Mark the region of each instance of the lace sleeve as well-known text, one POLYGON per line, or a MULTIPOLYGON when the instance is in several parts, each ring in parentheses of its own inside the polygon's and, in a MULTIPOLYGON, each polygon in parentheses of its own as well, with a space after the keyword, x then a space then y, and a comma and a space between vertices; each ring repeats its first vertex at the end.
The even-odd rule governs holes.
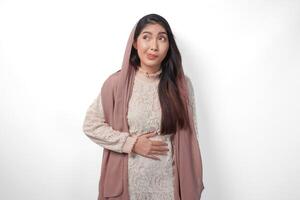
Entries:
POLYGON ((194 89, 191 81, 189 77, 186 76, 187 83, 188 87, 189 95, 190 102, 190 106, 193 112, 193 118, 196 132, 197 138, 198 140, 198 127, 197 120, 196 107, 195 100, 194 89))
POLYGON ((122 153, 130 153, 134 144, 135 138, 130 136, 130 134, 126 132, 121 132, 113 129, 110 125, 105 122, 104 114, 100 96, 97 97, 89 107, 87 110, 83 125, 83 132, 95 143, 99 145, 104 148, 117 152, 122 153))

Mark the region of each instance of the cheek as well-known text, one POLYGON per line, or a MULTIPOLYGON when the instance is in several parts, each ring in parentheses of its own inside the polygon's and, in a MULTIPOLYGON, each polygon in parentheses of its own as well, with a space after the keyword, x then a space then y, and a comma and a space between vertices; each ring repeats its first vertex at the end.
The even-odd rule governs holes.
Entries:
POLYGON ((137 43, 138 49, 143 50, 147 48, 148 47, 148 43, 144 40, 140 39, 138 39, 137 43))
POLYGON ((169 45, 164 45, 163 47, 163 51, 164 53, 162 54, 166 55, 168 51, 169 47, 169 45))
POLYGON ((142 41, 138 41, 138 45, 137 43, 139 52, 143 52, 148 49, 148 44, 146 42, 142 41))

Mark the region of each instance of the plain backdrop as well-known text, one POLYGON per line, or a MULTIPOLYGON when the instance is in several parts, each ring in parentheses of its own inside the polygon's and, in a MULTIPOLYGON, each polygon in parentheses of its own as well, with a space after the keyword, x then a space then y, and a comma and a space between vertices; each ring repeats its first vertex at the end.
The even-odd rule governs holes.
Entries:
POLYGON ((99 94, 103 81, 112 73, 120 69, 127 40, 133 25, 146 14, 157 13, 166 18, 170 24, 182 56, 185 73, 191 78, 195 92, 200 149, 203 161, 204 180, 205 188, 201 200, 300 200, 300 170, 300 125, 300 2, 296 0, 259 0, 250 1, 240 0, 224 1, 220 0, 192 1, 140 1, 54 0, 50 1, 32 0, 0 0, 0 184, 0 200, 91 200, 97 198, 103 148, 92 142, 81 130, 87 108, 99 94))

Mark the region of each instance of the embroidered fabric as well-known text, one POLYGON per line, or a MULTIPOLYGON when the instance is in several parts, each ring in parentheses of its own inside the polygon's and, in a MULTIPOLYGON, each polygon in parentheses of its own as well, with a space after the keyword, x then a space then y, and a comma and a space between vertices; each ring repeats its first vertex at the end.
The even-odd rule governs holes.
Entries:
POLYGON ((125 132, 122 132, 115 130, 110 126, 105 121, 102 105, 101 101, 100 96, 97 97, 89 107, 86 113, 83 126, 83 132, 94 142, 104 148, 117 152, 122 153, 122 147, 126 140, 129 136, 129 133, 125 132))
MULTIPOLYGON (((160 135, 161 108, 158 95, 159 73, 155 76, 147 77, 141 73, 136 73, 131 97, 129 103, 127 119, 128 119, 129 133, 126 133, 114 130, 105 122, 100 98, 98 97, 89 108, 87 112, 83 130, 90 139, 104 148, 121 153, 128 152, 128 182, 130 200, 174 200, 173 191, 173 184, 174 180, 172 164, 174 166, 173 150, 170 135, 160 135), (155 155, 162 160, 158 160, 131 153, 132 146, 136 138, 141 134, 157 130, 158 134, 148 139, 155 140, 164 140, 168 145, 169 150, 167 155, 155 155)), ((191 99, 190 106, 192 107, 197 135, 196 111, 193 87, 189 77, 186 76, 189 89, 189 94, 191 99)))
POLYGON ((170 138, 170 134, 166 136, 160 135, 161 111, 158 94, 158 89, 159 79, 157 76, 147 77, 143 74, 137 72, 133 88, 132 95, 129 102, 128 113, 128 119, 130 134, 133 135, 140 135, 147 132, 157 131, 158 134, 148 139, 151 140, 162 140, 166 142, 169 150, 166 155, 155 155, 162 160, 157 160, 136 154, 130 154, 128 158, 128 170, 129 192, 130 200, 155 200, 159 199, 164 200, 173 200, 173 183, 172 160, 173 162, 172 153, 172 146, 170 138))

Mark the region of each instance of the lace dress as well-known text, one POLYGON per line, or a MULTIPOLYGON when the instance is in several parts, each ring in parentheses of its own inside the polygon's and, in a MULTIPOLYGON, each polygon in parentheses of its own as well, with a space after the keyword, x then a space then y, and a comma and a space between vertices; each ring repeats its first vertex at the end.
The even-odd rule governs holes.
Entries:
MULTIPOLYGON (((149 77, 140 71, 137 71, 134 82, 132 94, 129 102, 128 113, 127 117, 129 126, 129 133, 117 131, 104 122, 103 111, 99 95, 88 109, 83 127, 84 132, 90 139, 104 148, 121 153, 128 153, 128 178, 129 194, 130 200, 174 200, 174 180, 172 164, 174 166, 173 150, 170 135, 160 135, 161 111, 158 93, 159 75, 161 71, 150 75, 149 77), (132 153, 132 148, 135 141, 140 134, 157 130, 158 134, 148 139, 153 140, 164 140, 168 145, 169 150, 166 155, 154 155, 161 159, 157 160, 132 153)), ((190 96, 192 100, 190 106, 195 110, 194 96, 193 89, 190 79, 186 76, 188 83, 190 96)), ((197 131, 196 114, 194 111, 194 121, 197 131)))

